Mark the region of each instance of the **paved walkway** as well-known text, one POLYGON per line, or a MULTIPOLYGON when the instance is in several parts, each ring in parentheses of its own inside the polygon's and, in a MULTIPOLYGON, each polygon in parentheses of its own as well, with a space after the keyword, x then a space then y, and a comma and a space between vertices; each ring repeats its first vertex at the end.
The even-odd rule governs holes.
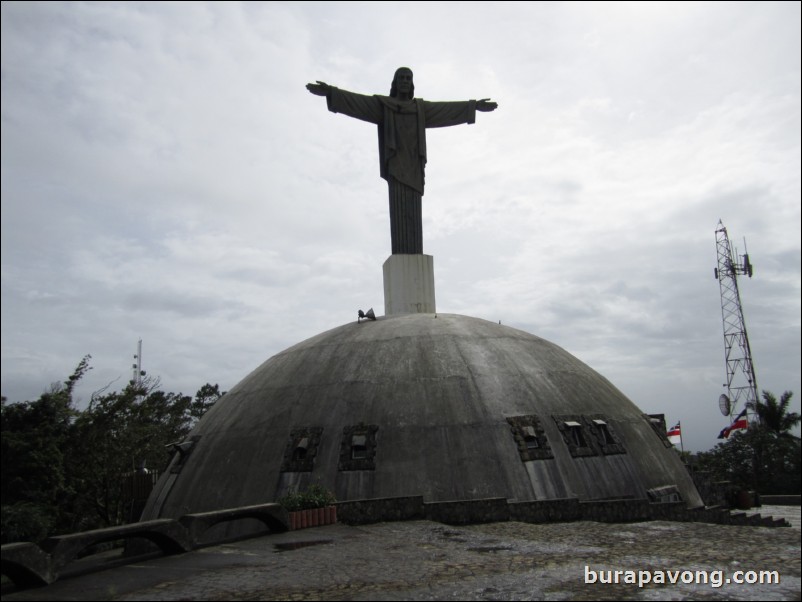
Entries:
POLYGON ((800 600, 800 507, 772 507, 761 508, 761 513, 790 519, 795 527, 775 529, 666 522, 611 524, 587 522, 534 525, 514 522, 455 527, 424 521, 385 523, 360 527, 333 525, 215 546, 182 555, 150 560, 59 581, 51 586, 4 595, 3 600, 249 600, 276 599, 303 600, 420 600, 461 599, 472 600, 800 600), (736 576, 735 571, 778 571, 780 584, 691 584, 625 584, 626 573, 619 575, 619 585, 598 583, 599 572, 608 570, 637 571, 719 571, 722 581, 736 576), (585 583, 586 570, 596 571, 597 583, 585 583))

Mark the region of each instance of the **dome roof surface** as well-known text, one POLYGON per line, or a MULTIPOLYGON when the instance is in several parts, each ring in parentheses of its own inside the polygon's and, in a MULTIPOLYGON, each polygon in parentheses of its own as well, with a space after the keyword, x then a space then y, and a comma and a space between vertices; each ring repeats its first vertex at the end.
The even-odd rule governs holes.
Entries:
POLYGON ((268 359, 218 401, 191 432, 192 449, 175 457, 155 488, 143 518, 176 517, 184 514, 274 501, 287 492, 317 482, 333 490, 339 500, 421 495, 426 502, 497 497, 518 501, 575 497, 584 500, 630 497, 645 498, 649 489, 673 485, 690 507, 702 503, 685 468, 659 428, 605 378, 555 344, 525 332, 481 319, 451 314, 408 314, 350 323, 319 334, 268 359))

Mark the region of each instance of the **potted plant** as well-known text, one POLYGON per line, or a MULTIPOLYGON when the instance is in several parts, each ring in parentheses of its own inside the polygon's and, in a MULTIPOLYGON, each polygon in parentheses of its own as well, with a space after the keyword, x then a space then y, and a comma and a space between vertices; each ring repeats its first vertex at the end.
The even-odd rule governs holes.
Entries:
POLYGON ((277 501, 288 511, 290 530, 336 523, 336 498, 332 492, 319 484, 312 484, 303 491, 291 492, 277 501))

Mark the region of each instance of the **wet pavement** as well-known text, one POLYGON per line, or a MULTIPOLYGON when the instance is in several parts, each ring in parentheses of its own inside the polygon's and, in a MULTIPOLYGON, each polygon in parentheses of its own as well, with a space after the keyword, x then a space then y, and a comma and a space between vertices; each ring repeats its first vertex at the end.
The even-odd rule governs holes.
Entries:
POLYGON ((538 525, 510 522, 455 527, 427 521, 385 523, 356 527, 332 525, 213 546, 177 556, 156 558, 62 580, 48 587, 3 594, 3 600, 437 600, 800 600, 800 508, 773 506, 760 509, 761 514, 789 519, 793 528, 742 527, 660 521, 622 524, 583 522, 538 525), (725 583, 739 576, 735 571, 743 571, 746 578, 757 577, 748 571, 776 571, 781 582, 770 584, 725 583), (700 572, 705 571, 708 583, 682 583, 700 572), (618 584, 600 583, 618 569, 618 584), (652 582, 641 586, 626 580, 645 580, 648 570, 652 582), (657 583, 658 571, 664 571, 665 583, 657 583))

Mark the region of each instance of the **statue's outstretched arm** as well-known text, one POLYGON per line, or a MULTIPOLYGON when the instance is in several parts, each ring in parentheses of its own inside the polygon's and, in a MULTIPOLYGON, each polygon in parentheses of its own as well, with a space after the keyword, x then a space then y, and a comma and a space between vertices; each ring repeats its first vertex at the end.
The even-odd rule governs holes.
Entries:
POLYGON ((476 110, 484 112, 490 112, 496 109, 498 105, 496 102, 492 102, 489 98, 487 99, 481 99, 476 102, 476 110))
POLYGON ((319 96, 328 96, 331 90, 331 86, 322 81, 318 81, 315 83, 309 83, 305 86, 311 93, 319 96))
POLYGON ((381 122, 383 115, 382 105, 378 101, 376 97, 356 93, 334 87, 321 81, 309 83, 305 86, 312 94, 326 97, 328 109, 335 113, 341 113, 365 121, 376 124, 381 122))

